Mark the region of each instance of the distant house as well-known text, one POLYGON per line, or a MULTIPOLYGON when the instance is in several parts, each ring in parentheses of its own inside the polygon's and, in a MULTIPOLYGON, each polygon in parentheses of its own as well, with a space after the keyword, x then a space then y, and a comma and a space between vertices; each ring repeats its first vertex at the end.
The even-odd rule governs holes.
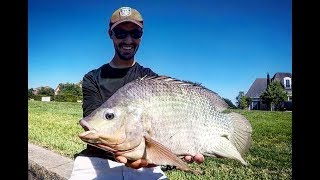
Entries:
POLYGON ((54 94, 57 95, 58 95, 58 94, 60 91, 60 86, 63 84, 60 83, 56 88, 54 91, 54 94))
POLYGON ((32 94, 37 95, 39 91, 39 88, 36 88, 32 90, 32 94))
POLYGON ((260 95, 265 91, 269 83, 276 80, 280 82, 284 88, 287 93, 287 99, 282 106, 282 108, 288 110, 292 110, 292 74, 290 73, 285 73, 277 72, 270 80, 269 75, 270 74, 267 74, 267 78, 256 78, 249 89, 245 95, 248 97, 250 97, 252 101, 250 105, 249 106, 249 110, 265 110, 267 109, 267 105, 260 100, 260 95))
POLYGON ((252 101, 250 105, 249 106, 249 110, 266 110, 267 108, 266 104, 265 104, 261 101, 260 96, 263 92, 264 91, 266 90, 267 86, 267 78, 256 78, 255 80, 248 91, 245 95, 245 96, 250 97, 252 101))

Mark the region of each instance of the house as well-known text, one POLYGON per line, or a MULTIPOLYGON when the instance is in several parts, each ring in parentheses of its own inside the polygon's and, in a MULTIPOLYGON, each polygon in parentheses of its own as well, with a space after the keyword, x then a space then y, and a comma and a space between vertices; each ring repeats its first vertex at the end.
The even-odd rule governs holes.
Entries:
POLYGON ((267 109, 267 105, 260 100, 260 95, 266 90, 267 86, 267 78, 256 78, 255 80, 248 91, 245 95, 246 96, 251 98, 251 103, 249 106, 249 110, 265 110, 267 109))
POLYGON ((60 86, 63 84, 60 83, 56 88, 54 91, 54 94, 57 95, 58 95, 60 91, 60 86))
POLYGON ((37 95, 39 92, 39 88, 34 88, 36 89, 32 89, 32 93, 33 95, 37 95))
POLYGON ((284 103, 283 105, 283 109, 290 110, 292 110, 292 75, 293 74, 289 73, 277 72, 270 80, 269 74, 267 74, 267 78, 256 78, 255 80, 245 95, 245 96, 250 97, 252 101, 250 105, 249 106, 249 110, 267 110, 267 105, 260 100, 260 95, 265 91, 269 83, 273 81, 280 81, 280 82, 284 88, 287 93, 287 99, 284 103))

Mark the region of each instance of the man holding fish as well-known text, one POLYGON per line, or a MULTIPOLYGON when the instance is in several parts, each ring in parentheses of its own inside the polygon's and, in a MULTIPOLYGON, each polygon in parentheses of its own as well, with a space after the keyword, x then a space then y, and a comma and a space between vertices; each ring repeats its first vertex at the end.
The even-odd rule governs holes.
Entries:
MULTIPOLYGON (((110 62, 102 66, 87 73, 83 78, 82 86, 83 94, 83 117, 87 117, 95 110, 111 97, 119 88, 132 81, 147 76, 157 76, 157 74, 150 69, 142 66, 135 60, 135 55, 139 47, 143 31, 143 19, 140 13, 135 9, 128 7, 121 7, 112 14, 109 25, 108 34, 114 45, 115 52, 114 56, 110 62)), ((74 165, 70 180, 79 179, 124 179, 167 179, 166 175, 164 174, 159 165, 149 164, 146 159, 130 160, 123 156, 121 152, 116 152, 112 153, 107 151, 102 148, 88 144, 86 149, 75 158, 74 165)), ((193 156, 188 155, 184 156, 183 160, 190 163, 194 162, 201 163, 205 160, 203 154, 197 154, 193 156)), ((86 127, 82 127, 87 131, 86 127)))

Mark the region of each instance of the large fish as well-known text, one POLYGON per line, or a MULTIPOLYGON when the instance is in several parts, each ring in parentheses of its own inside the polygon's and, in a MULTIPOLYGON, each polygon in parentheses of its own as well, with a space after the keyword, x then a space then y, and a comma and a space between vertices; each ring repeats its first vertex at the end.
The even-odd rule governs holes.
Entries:
POLYGON ((146 77, 135 80, 125 85, 117 91, 105 102, 88 116, 80 120, 80 124, 87 130, 79 135, 82 141, 103 149, 107 151, 121 153, 130 160, 134 160, 144 158, 150 163, 161 165, 168 165, 175 166, 179 169, 186 171, 199 172, 189 168, 185 162, 181 160, 180 156, 193 155, 200 153, 207 156, 228 158, 237 160, 246 165, 248 164, 243 158, 244 153, 247 152, 251 144, 251 138, 252 128, 248 120, 243 116, 235 112, 227 113, 222 112, 229 107, 224 100, 216 93, 198 84, 162 76, 156 77, 146 77))

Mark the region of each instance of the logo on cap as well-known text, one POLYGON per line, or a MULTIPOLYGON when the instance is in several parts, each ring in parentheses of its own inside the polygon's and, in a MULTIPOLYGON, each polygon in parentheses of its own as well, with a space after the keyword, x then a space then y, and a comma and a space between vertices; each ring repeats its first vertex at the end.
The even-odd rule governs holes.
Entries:
POLYGON ((131 14, 131 8, 129 7, 122 7, 120 10, 120 15, 123 16, 130 16, 131 14))

